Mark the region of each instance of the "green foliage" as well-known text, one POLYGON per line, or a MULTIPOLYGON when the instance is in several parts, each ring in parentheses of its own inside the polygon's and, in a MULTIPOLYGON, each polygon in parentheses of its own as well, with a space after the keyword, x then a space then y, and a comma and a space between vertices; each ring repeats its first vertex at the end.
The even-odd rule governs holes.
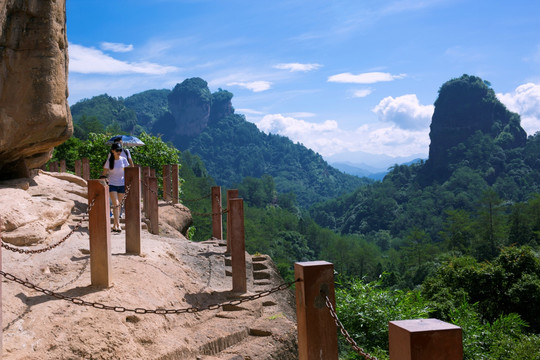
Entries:
POLYGON ((333 197, 354 189, 371 181, 342 173, 327 164, 320 155, 282 136, 262 133, 255 125, 246 121, 242 116, 234 114, 224 118, 214 125, 205 129, 200 135, 192 140, 189 146, 190 152, 198 154, 204 161, 209 172, 217 181, 225 186, 230 186, 241 183, 245 177, 260 178, 264 175, 269 175, 274 179, 276 190, 280 193, 294 193, 300 206, 305 206, 314 202, 333 197))
POLYGON ((110 131, 116 133, 122 132, 131 133, 137 122, 137 117, 135 111, 127 107, 122 98, 115 98, 104 94, 78 102, 70 107, 75 126, 78 130, 75 135, 85 140, 90 132, 99 133, 110 131))
MULTIPOLYGON (((359 278, 349 281, 342 287, 336 289, 336 311, 341 321, 353 339, 365 350, 371 353, 377 350, 388 351, 388 321, 421 318, 429 318, 430 307, 427 301, 423 299, 419 292, 414 291, 390 290, 382 288, 380 282, 365 283, 359 278)), ((350 350, 341 337, 340 340, 340 349, 344 352, 350 350)))
POLYGON ((429 278, 424 282, 422 292, 424 296, 435 304, 436 314, 443 319, 461 304, 464 300, 470 303, 478 303, 478 312, 481 319, 491 322, 504 314, 517 313, 528 323, 532 331, 540 332, 540 308, 536 305, 540 303, 540 257, 527 247, 517 248, 504 248, 502 252, 492 263, 478 263, 473 257, 454 257, 437 271, 435 275, 429 278))
POLYGON ((79 151, 83 144, 81 140, 75 137, 71 137, 63 143, 54 149, 53 154, 51 161, 55 161, 66 160, 66 169, 75 169, 75 160, 79 160, 80 156, 79 151))

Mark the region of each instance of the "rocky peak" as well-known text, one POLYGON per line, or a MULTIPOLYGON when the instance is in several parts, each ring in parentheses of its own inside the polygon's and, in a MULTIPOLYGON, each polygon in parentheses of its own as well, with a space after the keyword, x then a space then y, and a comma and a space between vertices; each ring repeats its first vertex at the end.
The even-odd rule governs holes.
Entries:
POLYGON ((526 141, 526 132, 521 128, 519 115, 511 112, 497 99, 494 92, 484 80, 474 76, 464 75, 459 78, 453 79, 442 85, 439 91, 439 95, 435 103, 435 109, 432 119, 430 135, 431 142, 427 164, 433 177, 440 180, 446 178, 449 173, 449 155, 452 148, 464 142, 479 131, 485 135, 489 135, 503 149, 524 146, 526 141))
POLYGON ((180 135, 195 136, 199 134, 207 127, 209 122, 212 97, 207 85, 207 82, 197 77, 184 80, 182 83, 176 85, 172 91, 168 96, 169 108, 175 122, 175 134, 180 135))
POLYGON ((39 167, 48 161, 54 147, 61 143, 71 136, 73 130, 70 112, 67 102, 68 61, 65 8, 65 1, 49 0, 0 0, 0 178, 11 178, 28 176, 28 169, 39 167))

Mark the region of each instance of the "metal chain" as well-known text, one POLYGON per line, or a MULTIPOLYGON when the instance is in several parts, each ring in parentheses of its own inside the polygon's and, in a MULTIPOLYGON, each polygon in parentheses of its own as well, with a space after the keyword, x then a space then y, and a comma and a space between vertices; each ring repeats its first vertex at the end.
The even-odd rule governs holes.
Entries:
POLYGON ((321 295, 325 297, 325 301, 326 305, 329 310, 330 314, 334 320, 341 333, 345 338, 346 340, 357 353, 363 357, 368 360, 378 360, 377 358, 369 354, 359 347, 355 341, 349 334, 339 319, 328 296, 321 291, 321 295))
POLYGON ((212 304, 202 308, 194 307, 178 309, 155 309, 135 308, 133 309, 122 306, 111 306, 96 302, 92 302, 86 301, 80 298, 66 296, 61 294, 38 286, 26 280, 21 279, 9 273, 6 273, 0 270, 0 275, 1 275, 8 280, 16 282, 26 287, 56 298, 59 299, 71 302, 77 305, 93 307, 98 309, 109 310, 122 313, 125 312, 131 312, 139 314, 171 314, 194 313, 209 310, 216 310, 228 305, 236 306, 246 302, 255 300, 272 294, 273 293, 287 289, 300 280, 298 279, 289 283, 285 283, 266 291, 259 292, 253 295, 243 298, 215 304, 212 304))
POLYGON ((121 208, 125 206, 125 202, 128 196, 131 186, 131 184, 130 184, 126 186, 124 196, 121 202, 121 204, 112 206, 112 208, 121 208))
MULTIPOLYGON (((80 219, 74 228, 65 236, 59 241, 44 248, 32 250, 16 248, 2 241, 0 246, 6 249, 13 252, 17 252, 23 254, 32 254, 43 253, 53 249, 65 242, 70 237, 82 226, 84 219, 80 219)), ((94 198, 90 204, 87 210, 86 214, 83 215, 83 217, 88 215, 95 203, 96 198, 94 198)))
MULTIPOLYGON (((176 206, 178 204, 176 204, 171 201, 166 201, 166 204, 170 205, 180 210, 185 212, 189 212, 194 215, 199 216, 206 216, 221 215, 226 213, 230 210, 226 209, 221 211, 222 212, 216 213, 199 213, 188 210, 187 209, 176 206)), ((142 183, 155 195, 159 198, 159 196, 157 192, 151 188, 149 187, 147 183, 142 183)), ((211 193, 203 198, 200 199, 203 199, 209 197, 211 197, 211 193)))

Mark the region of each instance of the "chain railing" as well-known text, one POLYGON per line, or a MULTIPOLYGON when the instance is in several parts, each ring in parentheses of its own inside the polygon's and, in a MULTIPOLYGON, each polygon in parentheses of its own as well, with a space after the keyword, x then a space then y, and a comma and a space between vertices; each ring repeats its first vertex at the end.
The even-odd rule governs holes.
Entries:
POLYGON ((124 196, 120 204, 118 205, 113 205, 112 208, 123 208, 125 206, 125 202, 129 194, 130 188, 131 188, 131 184, 130 184, 125 187, 125 191, 124 196))
POLYGON ((325 296, 325 302, 326 306, 329 310, 330 314, 334 320, 340 332, 345 338, 346 340, 355 351, 364 358, 368 360, 378 360, 377 358, 371 355, 366 352, 360 347, 359 347, 355 341, 349 334, 339 319, 335 310, 329 298, 325 293, 321 291, 321 296, 325 296))
POLYGON ((91 202, 86 212, 83 216, 83 219, 79 219, 78 222, 72 230, 65 236, 59 241, 44 248, 38 249, 21 249, 17 247, 14 247, 0 240, 1 242, 1 247, 5 248, 5 249, 13 252, 17 252, 23 254, 32 254, 43 253, 51 250, 57 247, 69 239, 77 230, 81 228, 85 216, 88 216, 91 210, 95 203, 96 199, 95 197, 91 202))
MULTIPOLYGON (((225 214, 230 210, 226 209, 221 211, 217 213, 201 213, 195 212, 185 208, 177 206, 179 204, 176 204, 171 201, 166 201, 166 204, 170 205, 176 208, 181 211, 188 212, 194 215, 206 217, 216 215, 221 215, 225 214)), ((147 187, 157 198, 159 198, 159 194, 153 189, 149 187, 147 183, 143 183, 143 185, 147 187)), ((211 194, 208 195, 197 200, 201 200, 206 198, 211 197, 211 194)))
POLYGON ((225 306, 237 306, 243 303, 268 296, 276 292, 284 290, 289 288, 297 282, 301 281, 300 279, 282 284, 269 290, 264 291, 238 299, 228 301, 221 303, 212 304, 204 307, 193 307, 177 309, 148 309, 139 307, 137 308, 129 308, 122 306, 114 305, 107 305, 97 302, 91 302, 75 297, 70 297, 48 289, 43 288, 9 273, 0 270, 0 275, 9 280, 20 284, 28 288, 59 299, 68 301, 81 306, 85 306, 122 313, 125 312, 132 312, 138 314, 160 314, 158 315, 169 314, 196 313, 208 310, 216 310, 225 306))

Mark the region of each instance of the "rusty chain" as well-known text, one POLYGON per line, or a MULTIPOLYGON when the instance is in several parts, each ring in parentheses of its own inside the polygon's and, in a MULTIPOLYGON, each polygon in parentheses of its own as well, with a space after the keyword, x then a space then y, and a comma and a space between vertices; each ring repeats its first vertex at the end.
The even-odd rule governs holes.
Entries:
POLYGON ((61 300, 65 300, 77 305, 85 306, 122 313, 125 312, 131 312, 139 314, 171 314, 194 313, 209 310, 216 310, 228 305, 236 306, 246 302, 255 300, 289 288, 297 282, 301 281, 300 279, 287 283, 282 284, 269 290, 260 292, 243 298, 210 305, 201 308, 193 307, 178 309, 163 309, 127 308, 123 306, 113 306, 95 302, 86 301, 80 298, 66 296, 51 290, 45 289, 32 283, 0 270, 0 275, 10 281, 16 282, 26 287, 61 300))
POLYGON ((113 205, 112 208, 121 208, 125 206, 125 203, 126 199, 128 196, 131 186, 131 184, 130 184, 126 186, 124 196, 121 202, 121 204, 117 205, 113 205))
MULTIPOLYGON (((23 254, 32 254, 43 253, 53 249, 65 242, 70 237, 82 226, 84 219, 80 219, 73 229, 65 236, 59 241, 44 248, 38 249, 31 249, 31 250, 14 247, 2 241, 0 246, 6 249, 13 252, 17 252, 23 254)), ((96 198, 94 198, 88 207, 86 214, 83 215, 83 217, 88 215, 95 203, 96 198)))
POLYGON ((346 340, 357 353, 363 357, 368 360, 378 360, 377 358, 371 355, 366 352, 360 347, 359 347, 355 341, 349 334, 339 319, 328 296, 323 292, 321 290, 321 295, 325 297, 326 306, 329 310, 330 314, 334 320, 336 325, 339 329, 341 333, 345 338, 346 340))
MULTIPOLYGON (((166 201, 166 204, 170 205, 182 211, 191 213, 192 214, 198 216, 206 216, 221 215, 225 214, 230 210, 226 209, 221 211, 217 213, 202 213, 194 212, 190 210, 176 206, 178 204, 176 204, 171 201, 166 201)), ((157 192, 151 188, 149 186, 146 182, 142 184, 147 187, 158 199, 160 197, 159 196, 157 192)), ((206 197, 211 197, 211 194, 210 194, 200 199, 208 198, 206 197)))

